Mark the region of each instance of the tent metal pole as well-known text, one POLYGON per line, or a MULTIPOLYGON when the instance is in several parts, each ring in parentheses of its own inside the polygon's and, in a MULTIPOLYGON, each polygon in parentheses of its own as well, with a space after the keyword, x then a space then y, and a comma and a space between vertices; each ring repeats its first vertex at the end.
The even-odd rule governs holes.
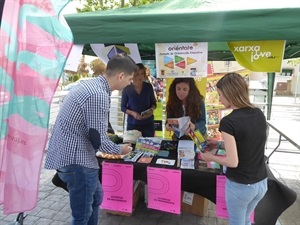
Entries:
POLYGON ((296 75, 295 73, 296 77, 296 83, 295 90, 294 99, 294 103, 298 102, 296 101, 298 93, 299 82, 300 70, 300 65, 299 67, 299 73, 296 75))
POLYGON ((17 216, 16 220, 13 222, 6 225, 24 225, 24 219, 25 219, 27 215, 24 214, 24 212, 20 212, 17 216))
POLYGON ((267 73, 268 77, 268 89, 267 106, 267 120, 270 120, 271 116, 272 103, 273 97, 274 84, 275 78, 275 73, 273 72, 269 72, 267 73))

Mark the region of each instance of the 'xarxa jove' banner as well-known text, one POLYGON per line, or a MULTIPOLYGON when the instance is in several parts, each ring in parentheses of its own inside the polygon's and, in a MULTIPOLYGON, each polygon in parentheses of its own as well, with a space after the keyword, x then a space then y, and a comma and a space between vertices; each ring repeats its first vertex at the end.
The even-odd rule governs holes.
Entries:
POLYGON ((240 65, 252 71, 257 72, 281 72, 281 68, 285 47, 285 41, 281 40, 271 40, 269 41, 246 41, 228 42, 228 45, 236 60, 240 65))

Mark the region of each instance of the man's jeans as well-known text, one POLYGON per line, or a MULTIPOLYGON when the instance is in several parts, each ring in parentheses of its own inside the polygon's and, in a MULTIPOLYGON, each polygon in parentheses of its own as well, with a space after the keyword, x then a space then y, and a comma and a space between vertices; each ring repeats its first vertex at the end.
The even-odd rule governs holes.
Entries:
POLYGON ((98 169, 93 169, 84 167, 77 165, 70 165, 57 170, 58 174, 61 180, 66 183, 69 191, 70 205, 72 212, 72 225, 97 225, 98 221, 98 217, 99 207, 102 202, 103 198, 103 190, 98 177, 99 171, 98 169))
POLYGON ((226 204, 228 212, 229 218, 229 225, 251 225, 250 218, 251 213, 252 213, 259 202, 264 196, 267 190, 267 178, 259 182, 252 184, 243 184, 237 183, 226 178, 226 204))

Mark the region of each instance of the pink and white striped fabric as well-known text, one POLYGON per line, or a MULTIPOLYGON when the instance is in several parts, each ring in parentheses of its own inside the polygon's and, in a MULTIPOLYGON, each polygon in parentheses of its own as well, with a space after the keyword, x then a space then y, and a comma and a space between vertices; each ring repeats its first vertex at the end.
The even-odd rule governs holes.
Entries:
POLYGON ((50 112, 50 105, 60 77, 73 44, 73 36, 68 26, 60 21, 59 14, 70 0, 62 0, 56 1, 52 0, 5 0, 1 22, 0 37, 0 140, 0 204, 3 204, 3 209, 5 214, 17 213, 31 210, 36 207, 37 201, 41 166, 48 134, 48 127, 50 112))

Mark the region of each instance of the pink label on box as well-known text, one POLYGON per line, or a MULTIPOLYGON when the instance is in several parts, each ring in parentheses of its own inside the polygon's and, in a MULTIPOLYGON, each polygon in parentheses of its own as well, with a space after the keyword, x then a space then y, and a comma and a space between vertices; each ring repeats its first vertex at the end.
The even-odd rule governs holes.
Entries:
POLYGON ((114 163, 103 162, 102 167, 102 185, 104 193, 103 201, 100 208, 111 210, 131 213, 133 208, 133 165, 126 164, 114 163))
MULTIPOLYGON (((216 194, 216 216, 219 218, 228 219, 228 214, 226 204, 225 192, 226 176, 224 175, 217 175, 216 179, 217 179, 216 185, 217 183, 216 194)), ((254 221, 254 212, 253 212, 250 217, 251 222, 253 223, 254 221)))
POLYGON ((160 168, 148 167, 147 170, 148 197, 148 208, 159 210, 176 214, 180 214, 181 190, 181 170, 168 169, 160 168))

